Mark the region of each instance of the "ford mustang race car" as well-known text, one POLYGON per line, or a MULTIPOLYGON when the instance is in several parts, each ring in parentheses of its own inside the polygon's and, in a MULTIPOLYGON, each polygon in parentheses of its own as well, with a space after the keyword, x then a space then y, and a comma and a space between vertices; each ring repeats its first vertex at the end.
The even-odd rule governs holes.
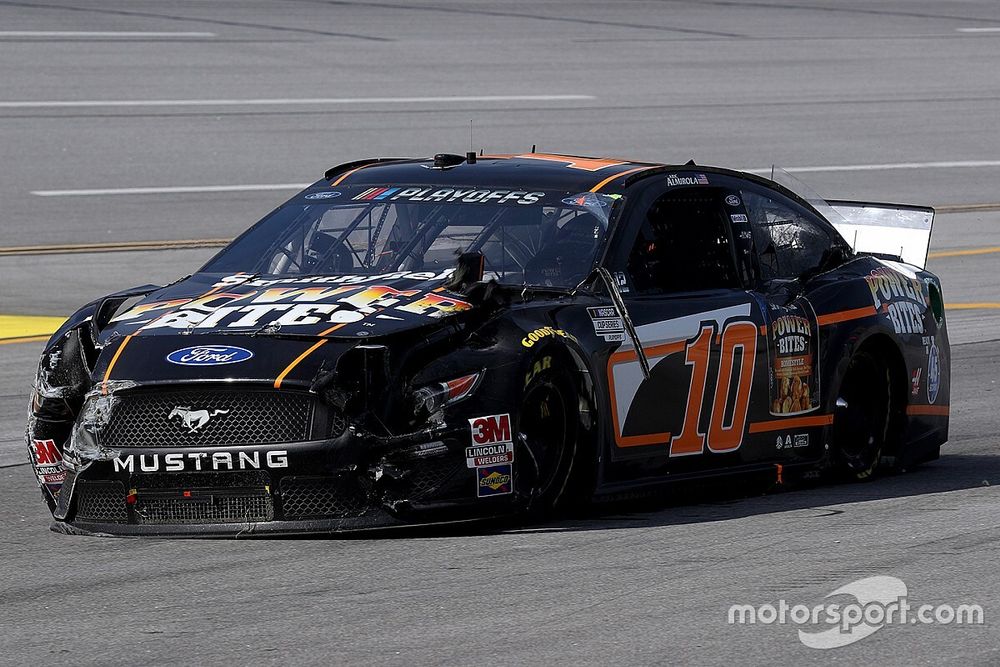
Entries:
POLYGON ((196 273, 164 287, 149 285, 111 294, 80 309, 47 342, 37 371, 26 434, 31 463, 58 532, 120 535, 190 535, 325 532, 496 517, 658 490, 675 481, 726 475, 834 475, 857 479, 935 458, 948 435, 950 361, 941 286, 924 268, 934 210, 910 206, 819 200, 774 171, 771 179, 726 169, 540 154, 484 156, 472 153, 421 159, 373 159, 336 166, 229 244, 196 273))

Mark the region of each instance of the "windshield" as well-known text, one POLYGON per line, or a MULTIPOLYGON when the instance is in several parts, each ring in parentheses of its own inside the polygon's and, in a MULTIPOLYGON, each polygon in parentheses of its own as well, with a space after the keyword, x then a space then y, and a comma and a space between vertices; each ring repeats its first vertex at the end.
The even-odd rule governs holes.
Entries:
POLYGON ((290 276, 321 275, 377 275, 397 271, 440 272, 454 268, 459 253, 479 251, 485 258, 485 279, 513 285, 573 287, 590 274, 606 235, 611 208, 617 197, 592 193, 462 188, 439 186, 390 186, 307 192, 283 206, 249 230, 209 262, 202 271, 290 276))

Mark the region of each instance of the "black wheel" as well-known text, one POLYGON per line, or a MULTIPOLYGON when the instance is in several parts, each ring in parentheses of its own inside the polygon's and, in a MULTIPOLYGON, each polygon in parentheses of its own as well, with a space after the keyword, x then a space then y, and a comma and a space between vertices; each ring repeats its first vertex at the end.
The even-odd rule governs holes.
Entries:
POLYGON ((578 452, 579 400, 570 377, 564 370, 551 368, 552 358, 545 357, 544 370, 534 373, 524 390, 520 408, 518 426, 520 449, 517 453, 518 471, 518 492, 529 497, 530 507, 544 511, 555 507, 572 494, 568 487, 578 452))
POLYGON ((872 478, 876 474, 887 440, 892 402, 890 377, 888 365, 869 352, 861 351, 852 358, 844 377, 836 403, 833 430, 834 455, 838 472, 848 479, 865 480, 872 478))

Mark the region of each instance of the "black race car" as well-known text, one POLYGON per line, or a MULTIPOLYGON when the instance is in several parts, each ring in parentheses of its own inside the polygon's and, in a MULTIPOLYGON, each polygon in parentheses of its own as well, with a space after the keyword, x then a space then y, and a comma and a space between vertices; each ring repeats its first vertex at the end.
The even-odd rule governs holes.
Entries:
POLYGON ((39 362, 27 432, 31 461, 58 532, 125 535, 249 534, 335 531, 491 517, 657 489, 669 482, 708 476, 834 472, 856 479, 937 457, 948 430, 950 360, 940 282, 924 269, 933 209, 818 200, 752 174, 688 164, 676 166, 533 153, 513 156, 438 155, 431 159, 374 159, 338 166, 241 235, 193 275, 165 287, 145 286, 113 294, 81 308, 49 341, 39 362))

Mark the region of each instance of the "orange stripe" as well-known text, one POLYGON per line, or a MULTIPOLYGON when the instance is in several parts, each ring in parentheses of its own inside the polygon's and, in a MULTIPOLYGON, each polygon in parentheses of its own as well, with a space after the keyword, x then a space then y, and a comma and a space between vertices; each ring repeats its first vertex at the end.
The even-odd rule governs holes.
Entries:
POLYGON ((906 408, 906 414, 911 415, 938 416, 949 416, 950 412, 950 406, 946 405, 942 406, 926 405, 911 405, 906 408))
POLYGON ((821 326, 862 318, 875 316, 877 312, 874 306, 867 306, 865 307, 835 312, 818 316, 818 324, 821 326))
POLYGON ((833 414, 829 415, 822 415, 794 418, 781 419, 762 422, 751 423, 749 427, 749 434, 798 428, 803 428, 817 426, 826 426, 833 423, 833 414))
POLYGON ((338 178, 330 184, 332 187, 337 186, 348 177, 358 171, 368 166, 372 166, 369 164, 365 164, 352 169, 344 173, 338 178))
POLYGON ((135 334, 130 334, 125 337, 123 341, 114 354, 105 372, 102 383, 102 395, 107 395, 108 391, 108 382, 112 371, 123 351, 135 334))
MULTIPOLYGON (((280 389, 282 383, 286 376, 299 364, 314 351, 328 342, 326 338, 314 344, 306 350, 295 359, 279 374, 274 383, 274 389, 280 389)), ((319 336, 324 336, 344 326, 347 323, 340 323, 320 333, 319 336)))
POLYGON ((622 171, 606 178, 593 187, 592 187, 590 191, 595 193, 601 190, 605 185, 618 178, 640 171, 656 168, 655 164, 642 166, 622 171))

